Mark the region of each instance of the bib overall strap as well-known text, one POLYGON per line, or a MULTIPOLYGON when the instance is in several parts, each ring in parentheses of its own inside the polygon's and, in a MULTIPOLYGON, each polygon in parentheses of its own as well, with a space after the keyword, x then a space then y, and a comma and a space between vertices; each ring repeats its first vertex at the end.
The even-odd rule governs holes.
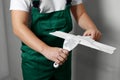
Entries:
MULTIPOLYGON (((32 0, 33 7, 39 8, 40 2, 42 1, 38 0, 32 0)), ((72 0, 67 0, 67 5, 70 4, 71 4, 72 0)))
POLYGON ((72 0, 67 0, 67 5, 70 4, 71 4, 72 0))
POLYGON ((38 8, 39 8, 40 2, 40 0, 32 0, 33 7, 38 8))

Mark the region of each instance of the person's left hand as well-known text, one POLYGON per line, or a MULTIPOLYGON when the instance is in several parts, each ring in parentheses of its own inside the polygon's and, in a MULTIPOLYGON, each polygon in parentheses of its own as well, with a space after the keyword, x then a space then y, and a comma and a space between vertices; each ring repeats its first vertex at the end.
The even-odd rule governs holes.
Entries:
POLYGON ((87 29, 84 33, 83 36, 91 36, 91 38, 97 41, 100 40, 102 34, 101 33, 98 29, 94 28, 89 28, 91 29, 87 29))

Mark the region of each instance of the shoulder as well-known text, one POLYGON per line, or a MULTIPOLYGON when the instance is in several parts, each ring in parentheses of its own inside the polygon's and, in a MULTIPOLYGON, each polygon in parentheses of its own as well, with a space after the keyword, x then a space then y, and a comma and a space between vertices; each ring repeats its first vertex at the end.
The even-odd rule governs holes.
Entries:
POLYGON ((30 7, 31 3, 31 0, 11 0, 10 3, 10 10, 21 10, 29 12, 30 7))

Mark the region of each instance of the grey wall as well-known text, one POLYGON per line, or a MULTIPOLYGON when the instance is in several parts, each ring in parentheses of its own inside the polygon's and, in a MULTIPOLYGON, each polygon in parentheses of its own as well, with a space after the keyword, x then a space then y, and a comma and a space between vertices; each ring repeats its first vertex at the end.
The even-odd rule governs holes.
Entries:
MULTIPOLYGON (((11 1, 7 0, 0 0, 0 46, 1 46, 3 47, 0 47, 0 64, 2 60, 3 62, 4 60, 4 63, 8 62, 9 69, 9 73, 7 71, 6 74, 10 74, 9 75, 10 79, 8 79, 8 75, 7 78, 6 80, 22 80, 21 68, 19 67, 21 67, 20 64, 21 63, 20 58, 20 52, 19 48, 20 46, 20 42, 17 38, 17 37, 14 36, 12 32, 11 22, 10 18, 9 3, 11 1), (7 56, 4 55, 4 57, 1 56, 1 53, 4 52, 3 54, 6 54, 7 52, 7 56), (8 45, 7 46, 7 48, 3 46, 8 45), (2 17, 4 18, 1 18, 2 17)), ((7 66, 5 64, 1 66, 1 63, 0 66, 0 70, 6 69, 6 70, 3 71, 6 71, 8 69, 6 68, 7 66)), ((4 80, 2 79, 1 78, 3 78, 5 77, 1 75, 4 73, 0 71, 0 76, 2 77, 0 78, 0 80, 4 80)))
MULTIPOLYGON (((87 12, 101 31, 103 36, 100 42, 111 45, 117 47, 117 49, 113 55, 105 54, 105 53, 82 46, 79 45, 74 51, 73 58, 73 80, 118 80, 120 79, 119 74, 120 76, 120 38, 118 37, 120 33, 120 15, 119 17, 120 11, 120 4, 119 6, 120 0, 84 0, 84 3, 86 7, 87 12)), ((14 36, 12 32, 10 16, 9 7, 9 0, 0 0, 0 80, 4 80, 2 78, 9 75, 9 76, 11 79, 12 80, 22 80, 22 77, 20 65, 21 61, 20 57, 20 53, 21 53, 19 49, 20 47, 20 41, 14 36), (1 64, 2 62, 2 66, 1 64)), ((75 23, 75 27, 74 30, 75 34, 81 34, 81 36, 83 32, 80 28, 79 29, 75 23)))
MULTIPOLYGON (((4 29, 5 25, 4 19, 3 15, 4 17, 4 13, 0 13, 0 79, 2 79, 7 76, 9 75, 8 64, 7 50, 7 44, 6 41, 7 43, 6 38, 5 27, 4 29)), ((2 3, 0 0, 0 12, 1 12, 5 11, 3 9, 2 3)))
MULTIPOLYGON (((74 68, 73 72, 74 78, 73 76, 74 80, 120 80, 120 45, 120 36, 119 38, 120 30, 120 4, 119 6, 120 0, 84 0, 84 5, 85 3, 86 9, 87 11, 90 16, 102 33, 102 38, 100 42, 110 45, 115 46, 117 49, 114 54, 110 55, 111 54, 106 54, 102 52, 95 50, 82 46, 78 46, 75 50, 73 56, 74 54, 73 60, 74 58, 73 64, 74 68)), ((82 36, 83 31, 80 29, 76 27, 75 28, 74 32, 77 34, 81 34, 82 36)))

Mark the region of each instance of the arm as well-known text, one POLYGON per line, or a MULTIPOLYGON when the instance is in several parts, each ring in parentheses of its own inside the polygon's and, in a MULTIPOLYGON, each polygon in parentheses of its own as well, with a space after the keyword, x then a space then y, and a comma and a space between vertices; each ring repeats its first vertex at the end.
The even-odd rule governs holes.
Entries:
POLYGON ((82 35, 87 36, 91 36, 93 39, 98 40, 101 38, 101 33, 97 28, 96 26, 87 14, 86 12, 83 4, 77 4, 79 5, 75 5, 71 7, 71 10, 73 15, 77 22, 80 26, 81 28, 85 30, 84 34, 82 35))
POLYGON ((29 13, 24 11, 14 10, 12 10, 11 13, 12 20, 13 30, 14 34, 19 38, 20 38, 21 42, 22 40, 26 45, 30 47, 36 51, 40 53, 50 60, 53 61, 54 61, 59 64, 62 64, 65 60, 68 54, 68 51, 60 48, 52 47, 49 46, 39 39, 38 39, 34 33, 29 29, 27 23, 28 25, 28 17, 29 13), (60 55, 62 56, 59 56, 60 55))
POLYGON ((28 13, 27 12, 19 11, 11 11, 12 20, 13 30, 14 34, 18 37, 26 44, 33 49, 41 53, 42 53, 45 48, 48 47, 48 46, 36 37, 30 30, 27 26, 29 25, 27 25, 28 23, 28 13))

